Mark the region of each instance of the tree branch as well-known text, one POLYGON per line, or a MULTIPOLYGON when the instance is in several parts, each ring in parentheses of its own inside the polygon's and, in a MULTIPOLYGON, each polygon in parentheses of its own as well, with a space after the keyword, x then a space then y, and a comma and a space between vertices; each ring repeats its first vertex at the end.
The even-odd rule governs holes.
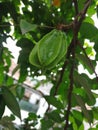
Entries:
MULTIPOLYGON (((71 43, 73 47, 72 52, 72 56, 73 62, 70 72, 69 80, 70 78, 70 84, 68 94, 68 105, 65 118, 66 122, 64 129, 65 130, 67 130, 69 123, 69 118, 71 106, 72 96, 73 86, 74 82, 73 77, 74 69, 74 65, 75 53, 75 49, 77 45, 78 33, 81 25, 85 17, 85 15, 90 4, 91 0, 88 0, 86 3, 84 8, 81 13, 80 19, 78 21, 78 18, 75 18, 73 26, 73 34, 74 32, 73 38, 73 42, 71 43)), ((74 0, 74 1, 76 12, 77 14, 77 10, 76 5, 76 3, 77 5, 76 0, 74 0)))
POLYGON ((62 68, 60 75, 60 77, 57 83, 54 95, 56 95, 61 82, 62 82, 63 77, 64 73, 65 70, 68 64, 68 61, 71 57, 73 60, 73 64, 72 64, 69 77, 70 81, 69 89, 68 94, 68 106, 66 112, 65 119, 66 123, 64 129, 65 130, 67 130, 69 123, 69 117, 71 108, 72 96, 73 86, 74 82, 73 78, 74 68, 75 64, 74 66, 75 54, 75 49, 77 45, 78 33, 81 25, 85 17, 85 15, 89 6, 91 2, 91 0, 87 0, 85 4, 84 9, 79 13, 78 14, 77 0, 73 0, 74 3, 77 16, 76 16, 74 21, 69 25, 71 26, 67 26, 64 28, 65 25, 60 27, 61 30, 65 29, 66 32, 66 27, 68 27, 68 29, 71 29, 72 27, 73 31, 73 38, 68 48, 67 55, 66 54, 66 59, 62 68))
POLYGON ((65 130, 67 130, 69 123, 69 118, 71 107, 72 98, 72 94, 74 82, 73 76, 74 72, 74 67, 75 65, 74 64, 75 60, 74 62, 75 58, 75 49, 77 45, 77 40, 78 34, 76 29, 75 29, 77 26, 77 22, 74 27, 73 33, 74 32, 72 43, 72 50, 71 48, 72 52, 72 60, 73 60, 71 68, 69 77, 70 81, 69 89, 67 98, 68 100, 68 105, 65 118, 66 122, 64 129, 65 130))
MULTIPOLYGON (((72 66, 73 67, 71 67, 69 79, 70 79, 70 84, 68 94, 68 99, 67 97, 68 101, 68 105, 66 114, 65 118, 66 122, 64 129, 65 130, 67 130, 69 122, 69 118, 71 106, 72 98, 73 85, 74 83, 73 78, 74 66, 74 62, 72 66)), ((73 56, 73 58, 74 58, 74 57, 73 56)))
POLYGON ((81 25, 85 17, 85 15, 87 11, 87 9, 88 9, 90 5, 92 0, 87 0, 85 3, 84 9, 79 13, 80 17, 79 21, 78 22, 78 32, 79 30, 81 25))
POLYGON ((77 0, 73 0, 73 1, 75 8, 76 14, 77 16, 79 12, 78 9, 78 4, 77 0))

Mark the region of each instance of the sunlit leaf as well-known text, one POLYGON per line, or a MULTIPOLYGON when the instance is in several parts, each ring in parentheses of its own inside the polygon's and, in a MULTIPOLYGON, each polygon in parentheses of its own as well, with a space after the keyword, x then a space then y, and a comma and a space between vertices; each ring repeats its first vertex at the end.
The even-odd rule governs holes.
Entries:
POLYGON ((35 31, 37 27, 37 25, 36 24, 32 24, 28 22, 25 20, 21 20, 20 22, 20 26, 22 34, 24 34, 30 31, 35 31))
POLYGON ((84 130, 84 125, 82 124, 79 128, 79 130, 84 130))
POLYGON ((76 124, 75 120, 76 119, 71 116, 69 118, 69 119, 72 124, 73 128, 73 129, 78 130, 77 124, 76 124))
POLYGON ((9 86, 13 84, 13 78, 9 76, 8 75, 7 84, 6 82, 7 86, 9 86))

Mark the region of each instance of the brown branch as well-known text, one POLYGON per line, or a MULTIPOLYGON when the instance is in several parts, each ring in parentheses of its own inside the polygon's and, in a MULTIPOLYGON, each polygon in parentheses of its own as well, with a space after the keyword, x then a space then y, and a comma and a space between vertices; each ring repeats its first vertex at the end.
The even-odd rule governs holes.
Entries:
MULTIPOLYGON (((54 26, 41 25, 37 25, 37 27, 41 28, 45 28, 56 29, 56 28, 60 30, 64 30, 62 29, 67 30, 71 28, 72 28, 73 24, 73 22, 69 24, 58 24, 56 27, 54 26)), ((21 25, 19 24, 0 24, 0 28, 3 27, 1 28, 6 27, 13 27, 11 26, 16 27, 21 25)))
POLYGON ((73 0, 74 5, 76 13, 76 15, 79 13, 78 8, 78 4, 77 0, 73 0))
POLYGON ((69 23, 71 24, 65 24, 59 23, 56 27, 57 29, 62 30, 68 30, 72 28, 73 28, 73 22, 69 23))
POLYGON ((79 21, 78 22, 78 32, 82 23, 85 18, 86 13, 88 8, 89 8, 90 5, 92 0, 87 0, 85 3, 84 9, 79 13, 80 17, 79 21))
MULTIPOLYGON (((73 80, 74 66, 75 53, 75 49, 77 45, 78 33, 81 25, 85 17, 85 15, 90 4, 91 0, 88 0, 86 3, 84 8, 81 13, 81 15, 79 21, 77 17, 74 21, 73 30, 74 35, 73 38, 72 47, 73 45, 72 53, 73 63, 70 71, 70 75, 69 80, 70 78, 70 84, 68 94, 68 105, 66 114, 65 118, 66 122, 64 129, 65 130, 67 130, 69 123, 69 118, 71 107, 72 95, 74 80, 73 80)), ((75 5, 76 7, 76 3, 74 3, 75 5)), ((76 2, 76 0, 73 1, 76 2)))
POLYGON ((68 61, 67 59, 64 63, 64 64, 61 71, 60 77, 57 83, 54 95, 56 95, 58 91, 58 89, 62 81, 65 69, 68 63, 68 61))
MULTIPOLYGON (((73 32, 74 30, 74 34, 72 42, 72 58, 73 62, 71 68, 69 77, 70 81, 69 89, 68 94, 68 98, 67 96, 68 101, 68 105, 65 118, 66 122, 64 129, 65 130, 67 130, 69 123, 69 118, 71 107, 72 98, 72 94, 74 82, 73 75, 74 77, 73 73, 74 75, 74 68, 75 64, 74 66, 75 54, 75 49, 77 45, 77 40, 78 34, 76 29, 74 29, 73 32)), ((77 26, 77 22, 76 25, 74 27, 76 28, 77 26)))
MULTIPOLYGON (((76 16, 74 21, 69 25, 71 26, 67 25, 65 25, 61 24, 63 25, 58 28, 62 30, 64 29, 66 32, 66 29, 71 29, 72 27, 73 31, 73 38, 68 48, 66 59, 62 68, 60 75, 60 77, 57 83, 54 95, 56 95, 59 87, 61 83, 63 78, 64 72, 68 64, 68 59, 69 61, 70 57, 73 59, 73 63, 71 67, 69 79, 70 79, 70 82, 68 94, 68 104, 67 111, 65 117, 66 123, 64 129, 65 130, 67 130, 69 123, 69 117, 71 108, 72 94, 74 81, 73 81, 74 65, 75 53, 75 49, 77 45, 78 33, 81 25, 85 17, 85 15, 89 6, 91 2, 91 0, 88 0, 85 4, 84 9, 78 14, 77 15, 78 11, 78 7, 76 7, 78 3, 77 2, 76 4, 77 0, 74 0, 75 8, 77 16, 76 16), (71 56, 72 53, 72 58, 71 56)), ((49 106, 47 110, 49 110, 50 107, 49 106)))
MULTIPOLYGON (((14 26, 12 27, 20 26, 20 24, 0 24, 0 27, 9 27, 14 26)), ((52 26, 42 25, 37 25, 37 27, 46 28, 54 29, 56 28, 52 26)))
POLYGON ((84 8, 81 12, 82 16, 81 14, 81 18, 85 16, 86 13, 88 8, 90 5, 92 1, 93 0, 86 0, 84 8))
MULTIPOLYGON (((68 94, 68 99, 67 97, 68 101, 68 105, 66 114, 65 118, 66 122, 64 129, 65 130, 67 130, 69 123, 69 118, 71 106, 72 98, 73 85, 74 83, 73 78, 74 66, 74 62, 71 68, 69 79, 70 79, 70 84, 68 94)), ((74 54, 73 57, 74 59, 74 54)))

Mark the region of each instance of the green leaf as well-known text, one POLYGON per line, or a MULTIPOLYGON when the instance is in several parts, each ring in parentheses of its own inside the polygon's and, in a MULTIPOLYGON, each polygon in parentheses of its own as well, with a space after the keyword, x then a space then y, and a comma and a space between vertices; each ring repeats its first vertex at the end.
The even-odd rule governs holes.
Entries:
POLYGON ((98 107, 94 107, 93 109, 92 107, 93 115, 95 120, 98 120, 98 114, 97 116, 98 112, 98 107))
POLYGON ((75 118, 81 122, 83 121, 83 116, 81 112, 74 110, 73 109, 72 114, 74 117, 75 118))
POLYGON ((78 104, 79 104, 85 116, 90 124, 92 123, 92 119, 87 109, 86 108, 85 104, 81 97, 82 96, 76 95, 74 95, 78 104))
POLYGON ((17 96, 19 99, 20 100, 23 98, 25 90, 22 86, 17 86, 16 88, 16 92, 17 96))
POLYGON ((54 121, 55 122, 61 123, 63 121, 61 117, 59 112, 56 110, 53 111, 49 113, 47 113, 48 118, 54 121))
POLYGON ((35 31, 37 29, 37 25, 36 24, 32 24, 28 22, 25 20, 21 20, 20 22, 20 26, 22 34, 24 34, 30 31, 35 31))
POLYGON ((52 105, 58 109, 63 109, 63 105, 59 100, 58 101, 56 97, 50 96, 45 96, 46 101, 51 105, 52 105))
POLYGON ((92 66, 88 58, 82 54, 78 54, 77 56, 76 54, 76 57, 80 62, 91 74, 94 73, 92 66))
POLYGON ((84 125, 82 124, 79 128, 79 130, 84 130, 84 125))
POLYGON ((84 22, 91 23, 93 26, 94 24, 94 20, 90 17, 86 17, 84 21, 84 22))
POLYGON ((74 81, 82 86, 85 90, 90 100, 90 105, 94 105, 96 101, 94 97, 92 92, 91 91, 91 86, 90 88, 91 84, 89 84, 89 82, 83 77, 85 76, 81 74, 80 76, 78 73, 74 73, 74 81))
POLYGON ((13 84, 13 78, 9 76, 8 77, 6 85, 9 86, 13 84))
POLYGON ((27 38, 22 38, 18 40, 16 44, 17 46, 22 48, 23 49, 27 48, 31 50, 32 50, 32 49, 34 46, 33 42, 29 39, 27 38))
POLYGON ((3 83, 4 79, 4 68, 2 64, 0 64, 0 85, 3 83))
POLYGON ((52 128, 54 123, 53 122, 53 121, 49 119, 49 120, 42 119, 41 122, 41 130, 49 130, 49 128, 52 128))
POLYGON ((94 15, 96 13, 95 4, 97 2, 96 0, 91 2, 91 4, 90 7, 88 8, 88 10, 87 10, 87 14, 89 17, 92 17, 92 15, 94 15), (96 1, 96 2, 95 1, 96 1))
POLYGON ((92 24, 87 22, 83 22, 80 29, 80 33, 82 37, 83 38, 90 39, 91 42, 93 42, 97 43, 98 39, 97 33, 98 35, 98 29, 92 24))
POLYGON ((0 95, 0 120, 2 118, 5 108, 5 103, 3 99, 2 95, 0 95))
POLYGON ((91 55, 93 52, 93 51, 92 47, 87 47, 85 50, 87 55, 91 55))
POLYGON ((79 0, 78 3, 78 7, 80 11, 84 8, 85 0, 79 0))
POLYGON ((72 125, 74 130, 78 130, 77 123, 76 125, 75 119, 75 117, 74 119, 71 115, 69 118, 69 122, 70 121, 72 125))
POLYGON ((15 97, 7 87, 3 86, 2 85, 2 90, 3 94, 2 95, 6 105, 7 105, 7 106, 13 113, 14 114, 21 119, 21 117, 19 105, 15 97))
POLYGON ((98 130, 98 128, 91 128, 88 130, 98 130))
POLYGON ((29 115, 28 119, 30 120, 28 121, 36 120, 37 118, 37 117, 36 113, 30 112, 29 115))

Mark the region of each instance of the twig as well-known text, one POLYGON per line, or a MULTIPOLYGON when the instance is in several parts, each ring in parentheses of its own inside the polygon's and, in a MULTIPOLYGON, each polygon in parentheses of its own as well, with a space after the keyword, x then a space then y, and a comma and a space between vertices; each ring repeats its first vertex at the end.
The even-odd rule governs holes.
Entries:
POLYGON ((76 14, 77 15, 79 13, 78 8, 78 4, 77 0, 73 0, 75 8, 76 14))
POLYGON ((78 22, 78 30, 79 30, 83 20, 84 20, 85 16, 86 13, 88 8, 89 8, 90 5, 92 0, 87 0, 85 3, 84 9, 80 12, 80 18, 78 22))
MULTIPOLYGON (((53 26, 41 25, 37 25, 37 27, 41 28, 45 28, 56 29, 56 28, 60 30, 64 29, 68 30, 68 29, 72 28, 73 24, 73 22, 69 24, 63 24, 61 23, 56 26, 57 27, 53 26)), ((1 28, 5 27, 9 27, 14 26, 12 27, 20 26, 20 24, 0 24, 0 28, 3 27, 1 28)))
POLYGON ((69 89, 68 94, 68 98, 67 96, 68 101, 68 105, 66 114, 65 118, 66 122, 64 129, 65 130, 67 130, 69 123, 69 117, 71 108, 72 96, 73 87, 74 81, 73 76, 74 72, 74 68, 75 64, 74 66, 75 54, 75 49, 77 45, 77 40, 78 34, 76 29, 75 29, 77 26, 77 22, 75 26, 74 27, 74 31, 73 29, 74 33, 72 43, 73 46, 72 51, 72 58, 73 62, 71 68, 69 77, 70 81, 69 89))
POLYGON ((68 63, 68 60, 65 61, 60 74, 60 77, 57 83, 54 95, 56 95, 58 91, 58 89, 62 81, 65 69, 68 63))
MULTIPOLYGON (((14 26, 12 27, 20 26, 20 24, 0 24, 0 27, 9 27, 14 26)), ((48 28, 52 29, 56 28, 56 27, 44 25, 37 25, 37 27, 44 28, 48 28)))
MULTIPOLYGON (((74 66, 74 62, 71 68, 69 79, 70 79, 70 84, 68 93, 68 97, 67 100, 68 98, 68 103, 67 112, 65 117, 66 123, 64 129, 65 130, 67 130, 69 122, 69 118, 71 106, 72 98, 73 84, 74 83, 73 78, 74 66)), ((74 59, 74 54, 73 57, 74 59)))
POLYGON ((73 22, 69 23, 71 24, 65 24, 59 23, 56 27, 57 29, 62 30, 68 30, 72 28, 73 26, 73 22))
POLYGON ((0 27, 8 27, 15 26, 19 26, 19 24, 0 24, 0 27))

